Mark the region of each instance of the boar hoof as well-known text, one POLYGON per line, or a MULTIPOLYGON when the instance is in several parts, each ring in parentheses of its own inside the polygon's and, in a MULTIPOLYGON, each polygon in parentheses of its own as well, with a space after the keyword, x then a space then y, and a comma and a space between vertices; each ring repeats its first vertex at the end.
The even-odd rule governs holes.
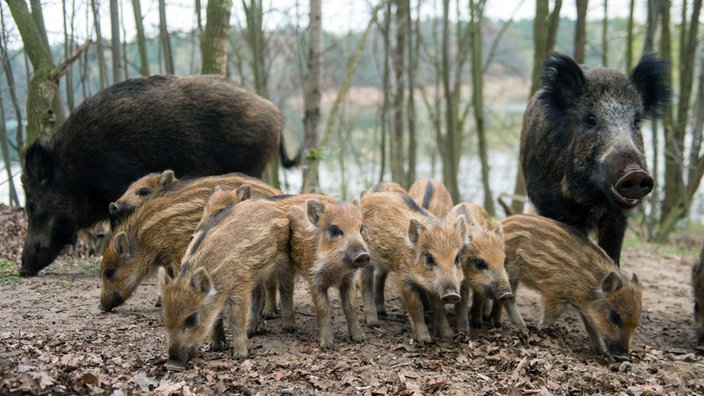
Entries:
POLYGON ((225 350, 226 345, 225 344, 223 341, 220 341, 216 342, 211 342, 209 345, 209 350, 213 352, 219 352, 225 350))
POLYGON ((175 360, 169 360, 165 365, 166 369, 169 371, 185 371, 186 367, 186 364, 182 362, 175 360))

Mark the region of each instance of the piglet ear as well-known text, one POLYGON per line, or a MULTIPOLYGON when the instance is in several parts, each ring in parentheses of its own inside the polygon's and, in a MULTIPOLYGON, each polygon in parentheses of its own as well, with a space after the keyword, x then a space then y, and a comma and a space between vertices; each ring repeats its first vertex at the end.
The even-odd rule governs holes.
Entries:
POLYGON ((130 243, 129 239, 127 235, 124 231, 120 231, 115 237, 113 241, 113 249, 121 259, 131 259, 132 255, 130 248, 130 243))
POLYGON ((616 272, 612 271, 606 276, 602 282, 602 290, 607 293, 612 293, 618 290, 622 287, 622 282, 620 278, 616 272))
POLYGON ((318 200, 311 199, 307 201, 307 215, 309 220, 312 224, 317 225, 320 219, 320 215, 324 210, 324 205, 318 200))
POLYGON ((574 105, 580 96, 586 81, 583 71, 578 64, 568 56, 556 52, 552 52, 549 59, 543 63, 543 72, 541 77, 542 85, 542 91, 539 97, 547 114, 547 118, 556 118, 561 116, 563 112, 574 105))
POLYGON ((160 286, 163 287, 170 285, 174 278, 174 272, 172 266, 167 266, 169 267, 159 267, 158 274, 158 278, 160 282, 160 286))
POLYGON ((456 219, 455 224, 455 228, 459 231, 463 241, 465 241, 468 236, 467 228, 466 217, 462 216, 460 216, 456 219))
POLYGON ((504 237, 503 228, 501 224, 502 223, 497 223, 493 228, 494 232, 500 237, 502 238, 504 237))
POLYGON ((201 267, 195 271, 191 277, 190 281, 190 285, 199 292, 204 295, 210 294, 213 290, 212 282, 211 279, 205 270, 201 267))
POLYGON ((640 286, 639 281, 635 273, 632 275, 631 282, 633 283, 637 286, 640 286))
POLYGON ((163 171, 160 177, 160 182, 162 186, 163 187, 164 187, 176 181, 174 170, 168 169, 164 171, 163 171))
POLYGON ((38 142, 35 142, 26 149, 25 156, 25 172, 30 179, 44 186, 52 181, 54 166, 52 157, 48 150, 38 142))
POLYGON ((424 230, 424 226, 419 222, 415 219, 411 219, 409 224, 408 233, 409 240, 415 245, 417 244, 421 234, 424 230))
POLYGON ((659 59, 652 53, 646 53, 641 59, 638 65, 632 71, 629 77, 640 93, 644 108, 646 118, 656 118, 662 116, 671 99, 671 89, 669 80, 670 66, 669 62, 659 59))
POLYGON ((241 184, 236 190, 236 194, 240 202, 251 198, 252 194, 252 190, 251 192, 252 186, 249 184, 241 184))

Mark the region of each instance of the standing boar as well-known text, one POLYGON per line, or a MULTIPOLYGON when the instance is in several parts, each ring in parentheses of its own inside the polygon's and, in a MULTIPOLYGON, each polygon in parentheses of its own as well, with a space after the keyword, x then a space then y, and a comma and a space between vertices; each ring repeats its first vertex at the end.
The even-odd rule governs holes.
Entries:
POLYGON ((107 244, 101 264, 101 309, 107 312, 125 302, 145 277, 157 271, 160 266, 174 266, 177 270, 196 226, 201 220, 205 205, 217 186, 230 189, 234 189, 244 184, 251 185, 253 195, 269 196, 280 194, 280 191, 255 178, 247 177, 240 174, 224 175, 180 180, 144 201, 140 207, 117 226, 107 244))
POLYGON ((168 169, 160 173, 158 172, 150 173, 142 177, 131 183, 125 192, 116 201, 109 204, 109 211, 112 223, 116 225, 120 221, 135 210, 149 197, 165 188, 167 186, 177 181, 173 170, 168 169))
MULTIPOLYGON (((615 358, 627 358, 630 351, 631 339, 640 321, 642 293, 642 288, 634 274, 631 279, 625 276, 604 251, 593 243, 584 235, 564 224, 541 216, 515 215, 502 220, 508 261, 506 266, 513 290, 521 283, 542 293, 543 315, 540 325, 541 329, 548 327, 561 315, 567 304, 576 308, 591 339, 594 352, 600 354, 608 352, 615 358)), ((522 322, 514 300, 504 302, 515 324, 522 322)))
POLYGON ((704 348, 704 246, 700 252, 699 261, 693 266, 692 279, 694 299, 694 313, 695 321, 697 326, 696 331, 696 340, 698 348, 704 348))
POLYGON ((218 76, 151 76, 122 81, 89 98, 76 108, 61 127, 45 141, 33 143, 25 152, 22 181, 26 196, 26 208, 29 220, 29 229, 22 256, 21 275, 33 276, 52 262, 62 247, 75 239, 76 231, 108 217, 108 205, 122 195, 131 182, 148 173, 172 169, 177 177, 214 175, 238 171, 259 178, 278 148, 285 167, 295 164, 297 160, 288 160, 283 146, 281 113, 272 103, 231 81, 218 76))
POLYGON ((198 344, 211 336, 211 344, 219 345, 221 340, 212 338, 223 336, 224 332, 217 328, 222 312, 229 320, 232 337, 232 355, 234 359, 243 359, 248 355, 247 338, 256 328, 261 301, 254 296, 264 281, 277 274, 280 267, 287 266, 288 256, 289 226, 287 214, 271 201, 259 199, 251 199, 227 208, 216 214, 204 228, 195 235, 188 247, 179 271, 160 270, 161 292, 163 303, 163 319, 167 335, 169 365, 184 366, 194 357, 198 344))
POLYGON ((470 242, 466 245, 463 255, 463 263, 464 279, 461 290, 461 300, 456 306, 457 328, 460 332, 468 332, 468 312, 469 290, 473 290, 473 299, 471 311, 469 311, 469 323, 475 328, 481 328, 483 323, 484 304, 486 299, 501 301, 513 298, 508 276, 504 266, 506 258, 504 247, 502 228, 500 224, 495 225, 491 224, 488 213, 480 206, 466 201, 453 207, 446 216, 445 221, 452 224, 458 220, 465 221, 470 242))
POLYGON ((567 56, 555 53, 544 64, 541 87, 531 99, 524 115, 520 146, 520 160, 526 183, 528 195, 540 215, 546 216, 568 224, 585 233, 595 231, 600 245, 618 265, 627 219, 627 210, 636 206, 652 190, 654 182, 647 170, 641 128, 642 122, 660 115, 670 98, 668 80, 669 66, 667 62, 658 60, 651 54, 645 55, 628 76, 608 68, 583 69, 567 56))
POLYGON ((361 206, 366 239, 371 257, 372 266, 368 266, 363 272, 362 285, 367 325, 378 326, 377 309, 379 301, 375 299, 372 282, 373 272, 378 271, 393 272, 403 301, 412 326, 415 340, 424 344, 431 340, 429 332, 424 320, 422 297, 425 293, 431 302, 435 330, 440 337, 447 338, 454 334, 449 325, 445 312, 444 304, 457 304, 460 299, 460 290, 464 275, 462 268, 462 254, 465 248, 466 230, 464 221, 458 221, 453 225, 446 224, 417 205, 409 195, 400 193, 384 192, 364 195, 361 200, 361 206))
POLYGON ((417 181, 409 188, 408 193, 418 204, 431 213, 440 218, 444 218, 453 207, 452 197, 446 187, 440 182, 434 179, 422 179, 417 181))
POLYGON ((334 347, 332 320, 332 309, 327 291, 331 287, 338 287, 342 306, 348 327, 349 336, 353 341, 360 342, 366 339, 359 323, 354 304, 354 279, 359 269, 364 267, 371 261, 362 233, 362 217, 359 207, 355 205, 344 205, 335 201, 325 203, 313 194, 304 194, 309 198, 301 205, 294 206, 288 211, 291 231, 290 240, 290 259, 296 271, 306 279, 314 303, 319 324, 319 340, 321 348, 330 350, 334 347))

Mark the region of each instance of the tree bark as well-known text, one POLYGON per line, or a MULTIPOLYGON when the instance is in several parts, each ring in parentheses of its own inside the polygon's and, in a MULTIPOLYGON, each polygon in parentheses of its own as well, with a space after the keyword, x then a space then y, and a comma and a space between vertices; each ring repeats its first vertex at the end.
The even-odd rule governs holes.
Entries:
POLYGON ((96 31, 96 47, 98 60, 99 74, 99 85, 101 90, 106 88, 108 86, 107 75, 107 68, 104 53, 103 40, 101 28, 99 9, 99 3, 95 0, 91 0, 91 7, 94 19, 94 24, 96 31))
POLYGON ((304 149, 306 153, 304 164, 302 192, 307 194, 319 190, 319 183, 318 166, 320 161, 319 138, 318 128, 320 123, 321 83, 322 37, 322 17, 321 0, 310 0, 309 21, 309 48, 307 62, 307 70, 304 83, 304 149))
POLYGON ((588 6, 588 0, 575 0, 577 13, 577 17, 575 26, 574 55, 574 59, 577 64, 583 64, 585 60, 586 25, 586 17, 588 6))
POLYGON ((167 28, 165 0, 158 0, 159 16, 159 37, 163 53, 164 65, 166 74, 175 74, 174 67, 173 58, 169 34, 167 28))
POLYGON ((442 71, 442 79, 443 93, 445 101, 445 126, 446 130, 444 142, 445 150, 442 158, 443 170, 443 180, 449 191, 454 202, 459 202, 459 193, 456 162, 457 152, 460 148, 457 144, 456 133, 456 109, 454 93, 451 88, 450 73, 450 37, 449 26, 450 22, 449 17, 449 0, 443 0, 442 33, 441 55, 442 71))
MULTIPOLYGON (((10 157, 10 148, 8 143, 7 132, 5 127, 6 123, 4 108, 4 106, 0 106, 0 150, 2 154, 4 166, 8 180, 9 194, 8 196, 9 206, 19 206, 19 201, 17 192, 14 183, 12 172, 12 165, 10 157)), ((3 47, 3 53, 5 52, 3 47)))
MULTIPOLYGON (((417 152, 416 119, 415 84, 415 80, 418 67, 418 38, 414 39, 414 33, 412 16, 410 10, 410 0, 409 0, 409 11, 407 14, 407 31, 406 35, 408 40, 408 89, 409 89, 406 113, 407 117, 409 143, 408 150, 408 169, 406 175, 406 185, 409 186, 416 180, 417 152)), ((418 10, 415 25, 415 33, 420 35, 420 10, 418 10)), ((418 0, 418 8, 420 8, 421 0, 418 0)))
POLYGON ((125 75, 122 63, 122 52, 120 36, 120 29, 119 6, 118 0, 109 0, 110 9, 111 31, 112 61, 112 66, 113 84, 124 80, 125 75))
POLYGON ((629 13, 627 25, 626 51, 626 70, 631 71, 634 64, 633 53, 634 27, 635 0, 630 0, 629 7, 629 13))
POLYGON ((137 46, 140 58, 140 76, 146 76, 150 75, 149 58, 148 58, 146 37, 144 30, 143 18, 141 8, 140 0, 132 0, 132 4, 135 22, 137 46))
POLYGON ((227 48, 229 32, 229 26, 232 4, 232 0, 208 0, 206 14, 206 24, 201 46, 202 63, 201 70, 201 74, 214 74, 225 75, 227 66, 227 48))
POLYGON ((608 0, 603 0, 603 9, 604 17, 602 21, 602 66, 607 68, 608 64, 608 0))
MULTIPOLYGON (((15 85, 14 76, 7 50, 8 46, 7 33, 3 12, 0 12, 0 33, 2 37, 2 43, 0 54, 0 61, 2 64, 8 86, 11 102, 14 110, 15 118, 17 123, 15 139, 16 146, 14 147, 18 154, 22 152, 24 145, 23 124, 23 120, 16 92, 15 85)), ((19 155, 22 162, 23 160, 23 156, 19 155)))
POLYGON ((388 2, 385 8, 384 19, 384 23, 381 27, 382 32, 383 50, 382 87, 383 97, 380 112, 380 159, 379 182, 384 180, 386 171, 387 153, 387 143, 388 112, 390 105, 390 68, 389 64, 390 52, 390 44, 391 16, 391 2, 388 2))
POLYGON ((394 0, 396 8, 395 18, 396 32, 396 43, 392 61, 395 78, 395 92, 393 96, 394 132, 394 143, 392 146, 392 180, 405 185, 404 158, 404 117, 405 87, 406 76, 405 57, 406 36, 407 28, 407 15, 410 13, 410 0, 394 0))

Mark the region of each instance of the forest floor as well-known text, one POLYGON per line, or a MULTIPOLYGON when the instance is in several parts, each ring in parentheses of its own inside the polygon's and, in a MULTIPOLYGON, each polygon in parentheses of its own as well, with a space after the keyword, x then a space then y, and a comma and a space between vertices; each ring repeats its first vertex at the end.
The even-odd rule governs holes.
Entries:
POLYGON ((642 318, 633 343, 630 361, 618 362, 592 353, 588 337, 574 310, 570 310, 549 330, 541 331, 536 328, 540 315, 538 294, 523 288, 517 292, 519 307, 529 327, 525 332, 514 329, 507 323, 501 328, 478 329, 426 345, 413 344, 396 289, 387 285, 389 316, 378 329, 365 328, 367 339, 363 344, 348 342, 344 318, 335 292, 334 297, 335 351, 322 351, 318 346, 317 322, 308 292, 299 281, 296 292, 297 333, 282 333, 280 318, 265 321, 250 343, 250 358, 234 362, 226 352, 209 352, 204 344, 195 360, 184 371, 169 371, 165 366, 167 355, 160 310, 154 306, 159 286, 152 280, 142 285, 130 300, 110 314, 99 311, 99 257, 64 256, 33 278, 18 278, 16 274, 26 226, 24 211, 0 206, 0 394, 94 394, 117 395, 144 394, 176 395, 251 394, 343 394, 390 395, 439 394, 447 395, 594 394, 649 395, 670 394, 704 394, 704 354, 694 346, 690 271, 701 243, 701 236, 678 242, 679 248, 640 244, 624 248, 622 264, 627 275, 636 272, 644 288, 642 318))

